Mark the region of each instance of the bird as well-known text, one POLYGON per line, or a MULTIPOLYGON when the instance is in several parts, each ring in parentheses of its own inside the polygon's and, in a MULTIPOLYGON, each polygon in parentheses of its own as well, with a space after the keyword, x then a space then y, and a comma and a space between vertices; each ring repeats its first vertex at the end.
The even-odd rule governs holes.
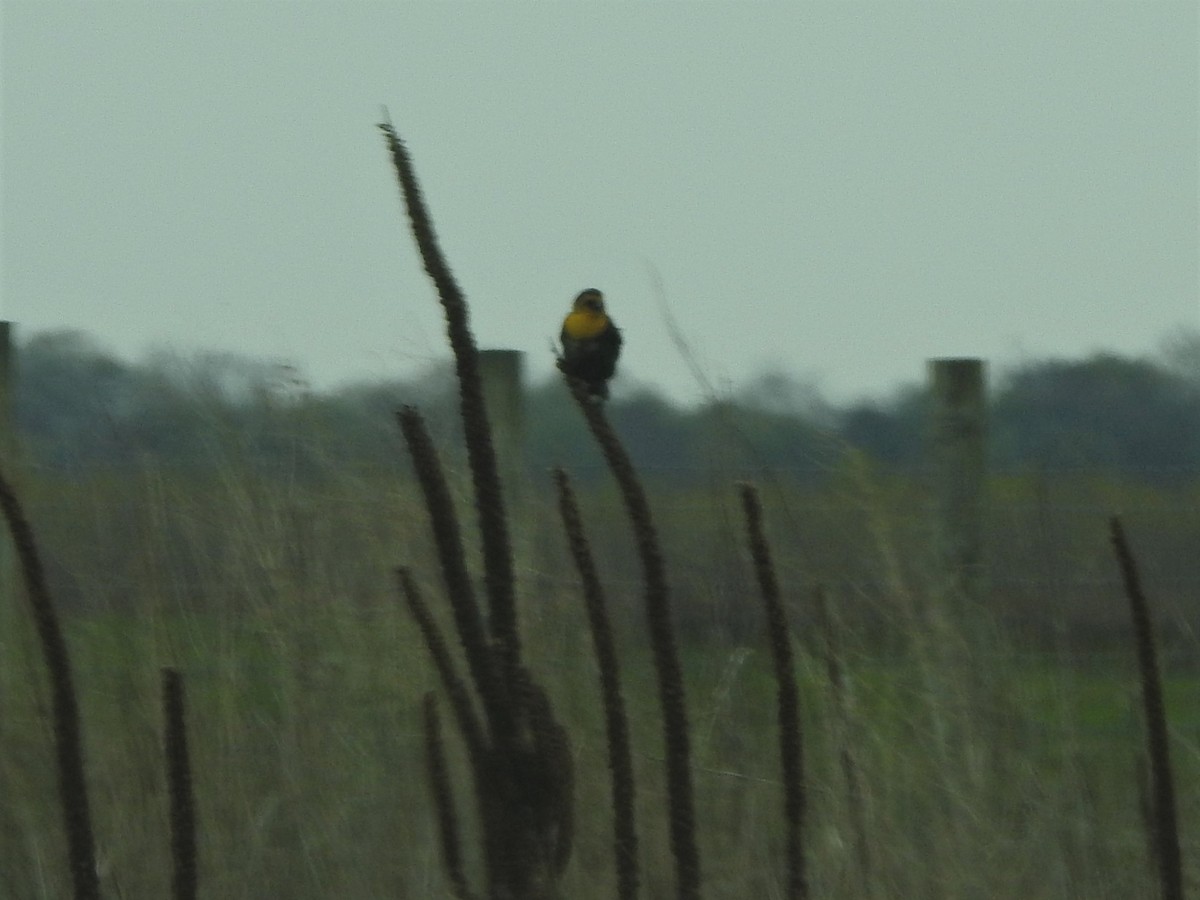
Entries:
POLYGON ((567 375, 584 383, 590 396, 599 400, 608 399, 608 381, 613 377, 622 343, 621 332, 606 312, 603 293, 593 287, 582 291, 574 300, 572 310, 564 319, 560 335, 563 353, 558 362, 559 369, 567 375))

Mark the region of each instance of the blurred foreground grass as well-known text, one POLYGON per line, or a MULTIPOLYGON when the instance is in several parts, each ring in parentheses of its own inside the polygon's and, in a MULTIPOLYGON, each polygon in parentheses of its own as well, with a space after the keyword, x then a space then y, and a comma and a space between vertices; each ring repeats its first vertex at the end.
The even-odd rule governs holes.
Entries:
MULTIPOLYGON (((1185 863, 1195 886, 1200 858, 1200 676, 1196 666, 1196 585, 1200 514, 1189 496, 1079 482, 1043 485, 1035 492, 1011 478, 992 483, 987 538, 995 572, 986 610, 954 611, 930 589, 920 489, 909 480, 834 472, 824 486, 771 482, 767 513, 799 656, 810 814, 807 839, 814 896, 830 898, 1150 898, 1155 895, 1137 789, 1142 739, 1126 612, 1101 525, 1111 508, 1126 514, 1160 624, 1185 863), (817 581, 829 587, 847 693, 836 703, 811 593, 817 581), (861 814, 856 814, 846 768, 858 784, 861 814)), ((118 899, 166 896, 169 884, 167 808, 161 756, 159 669, 176 666, 185 676, 198 809, 202 892, 221 898, 447 897, 424 780, 419 700, 436 682, 418 634, 393 593, 392 567, 408 563, 440 598, 423 510, 404 475, 367 477, 334 465, 319 477, 248 471, 232 453, 216 473, 183 476, 159 469, 28 479, 23 489, 67 628, 80 697, 104 895, 118 899)), ((773 692, 762 622, 729 478, 710 488, 656 491, 691 702, 700 840, 707 898, 780 897, 783 872, 773 692)), ((527 656, 572 735, 580 833, 563 892, 580 900, 614 897, 606 756, 596 671, 579 594, 546 489, 531 484, 515 510, 517 575, 527 656)), ((67 889, 44 674, 26 609, 17 596, 0 610, 0 897, 59 898, 67 889)), ((612 606, 633 735, 647 898, 671 895, 658 710, 628 536, 612 491, 594 487, 580 497, 612 606)), ((457 801, 471 823, 470 788, 460 784, 457 801)), ((456 734, 451 736, 452 767, 464 773, 456 734)))
MULTIPOLYGON (((169 884, 165 793, 160 756, 158 666, 169 661, 186 672, 200 818, 202 882, 208 895, 226 897, 444 897, 420 762, 419 701, 432 682, 419 640, 395 603, 355 611, 327 603, 287 616, 266 608, 242 614, 75 614, 68 629, 81 692, 101 866, 108 897, 165 896, 169 884)), ((1135 777, 1141 743, 1130 662, 1114 657, 1072 667, 1049 655, 983 654, 971 660, 972 673, 955 672, 953 661, 874 657, 861 648, 844 656, 853 701, 846 732, 838 733, 822 662, 810 652, 801 657, 811 817, 808 843, 817 897, 1153 897, 1135 777), (864 784, 869 871, 857 857, 839 752, 850 747, 864 784)), ((774 686, 763 649, 715 642, 686 648, 685 662, 694 704, 698 804, 708 897, 778 896, 782 868, 772 707, 774 686)), ((0 727, 0 869, 5 897, 59 897, 66 893, 43 679, 29 628, 17 622, 0 667, 4 701, 0 727)), ((605 751, 594 673, 582 617, 567 604, 529 618, 534 666, 546 679, 573 737, 579 777, 580 835, 565 890, 578 898, 612 897, 605 751)), ((648 897, 670 893, 657 717, 650 663, 632 626, 622 643, 638 774, 648 897)), ((1194 671, 1167 677, 1186 859, 1195 865, 1200 824, 1200 679, 1194 671)))

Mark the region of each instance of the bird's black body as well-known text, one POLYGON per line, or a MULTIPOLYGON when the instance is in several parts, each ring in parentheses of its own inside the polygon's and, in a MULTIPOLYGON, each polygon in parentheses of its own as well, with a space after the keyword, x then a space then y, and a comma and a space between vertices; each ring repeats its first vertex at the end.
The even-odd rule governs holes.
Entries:
POLYGON ((585 383, 591 395, 600 399, 608 399, 608 381, 614 376, 622 342, 622 334, 605 312, 602 295, 598 290, 590 289, 581 293, 575 300, 573 311, 565 318, 560 336, 563 352, 558 365, 564 373, 585 383))

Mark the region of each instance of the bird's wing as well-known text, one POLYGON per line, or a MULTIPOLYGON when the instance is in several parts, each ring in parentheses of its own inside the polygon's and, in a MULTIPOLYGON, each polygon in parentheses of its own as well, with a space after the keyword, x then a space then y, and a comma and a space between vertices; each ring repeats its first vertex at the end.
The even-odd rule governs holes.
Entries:
POLYGON ((623 341, 621 330, 610 321, 609 326, 599 336, 599 341, 609 350, 615 354, 620 351, 623 341))

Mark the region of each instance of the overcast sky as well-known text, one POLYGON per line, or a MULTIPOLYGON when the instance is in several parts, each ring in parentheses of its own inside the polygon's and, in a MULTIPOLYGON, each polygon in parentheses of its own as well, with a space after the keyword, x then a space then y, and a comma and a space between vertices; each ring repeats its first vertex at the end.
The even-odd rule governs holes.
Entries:
POLYGON ((444 247, 470 303, 479 344, 528 350, 535 375, 551 371, 550 343, 571 299, 582 287, 600 287, 627 339, 622 375, 688 401, 700 395, 671 339, 658 289, 709 380, 736 389, 770 368, 814 379, 834 400, 881 393, 920 376, 929 355, 981 355, 1001 362, 1106 349, 1147 353, 1171 330, 1200 323, 1197 4, 1189 2, 583 4, 4 2, 2 27, 2 314, 22 330, 82 328, 123 356, 158 347, 220 349, 293 362, 320 384, 398 375, 446 354, 440 310, 415 253, 377 123, 383 104, 409 145, 444 247))

